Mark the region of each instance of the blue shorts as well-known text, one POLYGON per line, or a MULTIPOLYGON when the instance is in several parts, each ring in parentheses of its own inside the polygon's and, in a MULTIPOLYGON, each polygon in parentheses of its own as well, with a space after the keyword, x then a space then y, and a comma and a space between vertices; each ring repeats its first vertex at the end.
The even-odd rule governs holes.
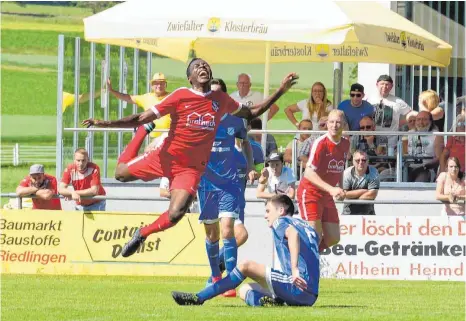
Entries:
POLYGON ((202 188, 198 188, 198 199, 200 211, 200 215, 199 219, 200 223, 208 224, 212 224, 220 220, 220 218, 225 217, 232 218, 236 220, 239 216, 239 201, 241 197, 241 189, 235 185, 231 185, 226 188, 221 190, 206 190, 202 188))
MULTIPOLYGON (((312 306, 316 302, 318 295, 306 291, 302 291, 293 285, 291 275, 288 275, 280 271, 267 267, 266 270, 266 278, 267 284, 271 293, 277 297, 283 300, 287 305, 294 306, 312 306)), ((311 288, 308 283, 308 289, 311 288)))

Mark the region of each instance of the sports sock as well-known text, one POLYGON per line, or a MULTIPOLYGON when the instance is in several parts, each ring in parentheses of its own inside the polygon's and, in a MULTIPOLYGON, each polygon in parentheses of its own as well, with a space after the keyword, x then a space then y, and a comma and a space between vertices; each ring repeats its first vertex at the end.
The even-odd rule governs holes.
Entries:
POLYGON ((234 289, 238 286, 244 281, 245 277, 239 270, 237 267, 224 278, 208 287, 198 293, 197 294, 198 298, 203 302, 221 294, 228 290, 234 289))
POLYGON ((266 295, 265 294, 261 292, 257 291, 250 289, 252 290, 248 290, 245 296, 245 303, 250 306, 260 306, 263 305, 259 302, 262 297, 266 295))
POLYGON ((126 164, 127 163, 138 155, 138 152, 147 134, 151 132, 155 127, 154 123, 150 123, 139 127, 136 131, 136 133, 132 140, 128 144, 125 149, 119 157, 118 160, 118 164, 122 163, 126 164))
POLYGON ((229 273, 236 267, 237 263, 237 254, 238 250, 236 242, 236 240, 233 236, 233 238, 223 240, 224 248, 224 258, 225 266, 227 273, 229 273))
POLYGON ((221 273, 219 267, 219 241, 213 242, 213 244, 210 240, 206 239, 205 242, 206 250, 209 261, 210 267, 211 267, 212 277, 216 277, 221 276, 221 273))
POLYGON ((142 228, 141 228, 140 232, 141 236, 146 237, 147 237, 152 234, 158 232, 163 231, 175 225, 176 225, 176 223, 172 223, 169 219, 168 211, 166 211, 155 221, 152 223, 142 228))
POLYGON ((224 270, 225 272, 225 250, 223 246, 219 251, 219 269, 222 274, 224 270))

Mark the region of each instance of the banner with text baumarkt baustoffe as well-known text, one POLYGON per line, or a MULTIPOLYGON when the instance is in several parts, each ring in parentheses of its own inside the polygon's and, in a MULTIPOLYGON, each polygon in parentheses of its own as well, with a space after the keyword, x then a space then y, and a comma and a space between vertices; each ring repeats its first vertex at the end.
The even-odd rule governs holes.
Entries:
POLYGON ((447 280, 464 281, 465 277, 466 235, 466 222, 464 217, 388 217, 366 216, 340 216, 341 242, 321 254, 321 277, 327 277, 365 279, 430 280, 447 280))

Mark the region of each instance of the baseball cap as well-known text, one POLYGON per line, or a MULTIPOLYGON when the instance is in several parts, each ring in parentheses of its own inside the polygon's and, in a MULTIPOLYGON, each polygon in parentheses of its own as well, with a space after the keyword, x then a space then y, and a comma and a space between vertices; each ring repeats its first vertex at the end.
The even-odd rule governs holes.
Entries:
POLYGON ((30 175, 35 174, 43 174, 44 172, 44 165, 40 164, 35 164, 30 167, 30 171, 29 173, 30 175))
POLYGON ((275 153, 277 152, 272 152, 267 159, 267 162, 274 161, 279 161, 283 162, 284 161, 283 158, 283 154, 275 153))
POLYGON ((166 79, 164 74, 162 73, 155 73, 153 76, 152 81, 151 79, 151 84, 155 81, 165 81, 166 83, 166 79))
POLYGON ((377 82, 383 81, 387 81, 393 84, 393 78, 392 80, 391 76, 387 75, 380 75, 378 79, 377 78, 377 82))
POLYGON ((361 84, 357 83, 355 83, 351 85, 350 91, 352 91, 364 93, 364 88, 361 84))

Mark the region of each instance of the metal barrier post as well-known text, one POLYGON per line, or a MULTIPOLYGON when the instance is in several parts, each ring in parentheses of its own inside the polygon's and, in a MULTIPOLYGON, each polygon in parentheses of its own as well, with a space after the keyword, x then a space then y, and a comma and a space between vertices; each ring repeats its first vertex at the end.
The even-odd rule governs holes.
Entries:
MULTIPOLYGON (((108 142, 109 144, 108 132, 104 132, 103 143, 103 177, 107 177, 108 167, 108 142)), ((105 45, 105 74, 104 81, 110 77, 110 73, 111 69, 110 64, 110 45, 105 45)), ((106 98, 106 102, 107 102, 104 107, 104 120, 108 120, 109 118, 109 106, 110 108, 109 90, 107 89, 105 93, 106 98)))
POLYGON ((22 209, 22 198, 18 196, 17 199, 17 205, 18 209, 22 209))
MULTIPOLYGON (((95 43, 90 43, 90 76, 89 93, 90 97, 89 102, 89 118, 94 118, 95 104, 94 102, 95 96, 95 43)), ((89 131, 88 135, 87 150, 89 154, 89 157, 92 161, 94 154, 94 133, 89 131)), ((100 89, 100 90, 102 94, 102 89, 100 89)))
POLYGON ((297 170, 297 145, 298 139, 295 137, 293 140, 292 147, 292 151, 291 164, 293 173, 296 177, 297 180, 299 177, 297 170))
POLYGON ((343 73, 343 63, 339 62, 334 62, 334 71, 333 76, 334 74, 333 89, 333 104, 334 108, 337 108, 342 99, 343 73))
MULTIPOLYGON (((80 82, 80 38, 76 36, 75 41, 75 51, 74 64, 75 62, 74 69, 74 94, 75 98, 74 105, 74 126, 78 128, 79 118, 79 112, 80 82)), ((73 132, 73 151, 79 147, 79 136, 77 132, 73 132)))
POLYGON ((403 147, 402 140, 399 138, 397 142, 397 153, 396 158, 397 156, 396 163, 396 182, 399 183, 403 181, 402 172, 403 174, 402 167, 402 163, 403 147))
POLYGON ((57 103, 56 107, 57 115, 56 145, 56 175, 57 179, 61 177, 63 164, 62 160, 63 154, 63 112, 62 108, 63 100, 63 89, 64 67, 64 35, 58 35, 58 47, 57 76, 57 103))

